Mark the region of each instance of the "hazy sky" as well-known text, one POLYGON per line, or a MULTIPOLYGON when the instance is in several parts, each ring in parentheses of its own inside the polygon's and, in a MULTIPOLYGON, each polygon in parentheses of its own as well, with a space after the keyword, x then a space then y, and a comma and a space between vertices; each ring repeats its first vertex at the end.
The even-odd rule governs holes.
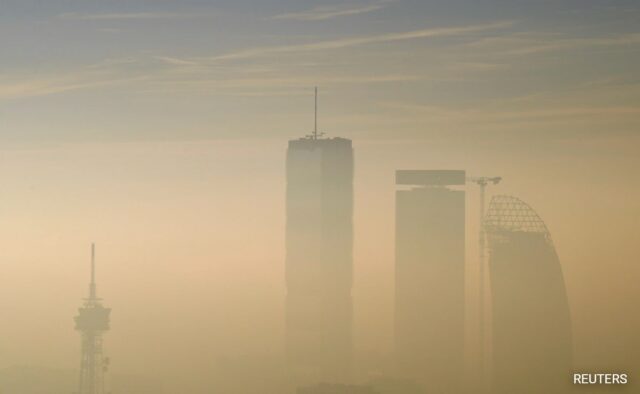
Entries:
MULTIPOLYGON (((0 314, 0 367, 17 364, 77 367, 80 343, 71 318, 87 290, 89 243, 98 242, 99 291, 115 311, 106 344, 116 372, 201 372, 189 364, 204 358, 211 366, 217 358, 242 354, 276 354, 282 350, 284 307, 284 168, 286 141, 313 130, 313 86, 320 86, 320 127, 331 135, 353 138, 355 149, 355 338, 358 351, 386 353, 392 349, 394 221, 394 170, 402 168, 463 168, 473 175, 502 175, 506 180, 492 192, 511 193, 531 204, 548 224, 565 271, 580 363, 612 369, 640 365, 637 312, 640 298, 638 260, 640 201, 640 4, 636 1, 397 0, 363 1, 237 0, 213 1, 117 0, 0 0, 0 314)), ((475 255, 476 191, 468 193, 470 263, 475 255)))
POLYGON ((321 86, 321 126, 336 133, 360 139, 416 138, 484 132, 484 138, 503 132, 561 138, 607 133, 625 134, 637 131, 639 115, 640 5, 635 1, 526 1, 390 0, 332 1, 266 0, 191 1, 139 0, 117 1, 3 0, 0 21, 0 136, 3 141, 121 140, 215 138, 283 138, 311 128, 311 87, 321 86))

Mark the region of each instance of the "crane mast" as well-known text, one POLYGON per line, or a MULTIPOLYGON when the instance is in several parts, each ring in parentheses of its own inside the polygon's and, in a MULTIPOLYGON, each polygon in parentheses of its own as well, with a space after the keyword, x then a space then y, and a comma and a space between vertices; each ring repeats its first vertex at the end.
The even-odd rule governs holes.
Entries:
POLYGON ((502 181, 502 177, 468 177, 467 182, 476 184, 480 187, 479 198, 479 229, 478 238, 479 242, 478 249, 478 327, 479 351, 479 364, 480 378, 484 388, 488 388, 490 381, 488 371, 490 364, 487 340, 486 329, 486 266, 485 258, 486 250, 486 235, 483 224, 485 212, 486 189, 488 185, 497 185, 502 181))

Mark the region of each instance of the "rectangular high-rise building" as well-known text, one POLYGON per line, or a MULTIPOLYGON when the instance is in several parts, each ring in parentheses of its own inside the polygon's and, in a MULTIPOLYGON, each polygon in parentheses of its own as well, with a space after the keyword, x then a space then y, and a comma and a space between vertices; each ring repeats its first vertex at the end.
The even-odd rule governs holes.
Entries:
POLYGON ((396 183, 400 189, 396 193, 396 291, 395 338, 398 373, 419 382, 431 393, 458 393, 462 388, 462 378, 464 359, 465 216, 465 191, 453 188, 465 186, 465 171, 397 171, 396 183))
POLYGON ((335 137, 330 139, 311 137, 290 141, 287 154, 286 249, 286 342, 288 363, 292 371, 300 382, 311 383, 317 382, 340 383, 349 381, 352 355, 352 287, 353 265, 352 257, 353 241, 353 152, 351 140, 335 137))

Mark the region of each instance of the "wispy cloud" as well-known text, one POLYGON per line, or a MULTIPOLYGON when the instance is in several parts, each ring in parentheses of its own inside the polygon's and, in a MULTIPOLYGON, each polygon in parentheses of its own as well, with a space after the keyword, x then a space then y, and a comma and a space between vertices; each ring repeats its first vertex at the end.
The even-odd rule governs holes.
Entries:
POLYGON ((75 13, 66 13, 58 15, 59 18, 73 20, 96 21, 105 20, 103 21, 126 20, 144 20, 167 19, 187 19, 205 17, 215 15, 211 13, 169 13, 147 12, 139 12, 135 13, 95 13, 91 14, 75 13))
POLYGON ((416 39, 455 36, 476 33, 484 31, 502 29, 510 27, 515 23, 511 21, 503 21, 494 23, 456 27, 434 28, 387 34, 348 38, 293 45, 265 47, 255 48, 237 51, 209 58, 212 61, 219 61, 243 59, 258 57, 268 55, 280 54, 296 52, 304 52, 330 50, 340 49, 372 44, 393 42, 416 39))
POLYGON ((616 37, 594 38, 564 39, 551 40, 535 44, 512 50, 511 53, 516 54, 531 54, 543 52, 594 47, 607 47, 640 44, 640 33, 636 33, 632 34, 622 35, 616 37))
POLYGON ((111 34, 117 34, 122 32, 122 30, 121 29, 113 28, 99 28, 95 30, 102 33, 111 34))
POLYGON ((272 19, 287 20, 316 21, 325 20, 339 17, 356 15, 368 13, 380 10, 389 6, 393 1, 387 0, 369 4, 359 4, 361 5, 351 4, 324 6, 317 7, 304 11, 287 13, 274 16, 272 19))
POLYGON ((165 80, 160 78, 153 82, 159 85, 170 86, 177 90, 187 89, 190 90, 210 90, 216 88, 247 89, 296 88, 306 88, 315 84, 319 83, 325 86, 370 84, 381 83, 415 81, 425 79, 425 77, 417 75, 407 75, 385 74, 368 76, 356 75, 332 76, 277 76, 253 77, 227 76, 223 75, 197 79, 173 79, 169 78, 165 80))
POLYGON ((565 127, 569 124, 580 124, 589 123, 593 124, 597 122, 610 123, 615 120, 628 120, 637 122, 640 111, 640 106, 633 105, 594 103, 582 105, 575 105, 557 102, 544 104, 539 102, 528 106, 510 106, 510 100, 503 101, 503 108, 498 108, 494 105, 489 107, 485 106, 466 108, 431 105, 424 105, 412 103, 381 103, 383 107, 389 108, 398 115, 397 111, 404 112, 409 118, 418 116, 428 122, 453 124, 477 127, 481 125, 488 125, 509 127, 519 125, 529 126, 539 124, 561 124, 565 127))
POLYGON ((0 100, 5 100, 44 96, 78 90, 85 89, 102 87, 118 83, 125 82, 121 79, 104 79, 88 80, 78 79, 71 77, 43 77, 45 78, 29 79, 14 81, 0 81, 0 100))
POLYGON ((469 46, 485 50, 490 50, 513 55, 530 55, 551 52, 592 48, 606 48, 627 46, 640 44, 640 33, 632 33, 613 36, 593 37, 569 38, 560 34, 525 33, 521 32, 506 36, 484 38, 468 44, 469 46))
POLYGON ((174 57, 166 56, 156 56, 155 59, 169 65, 182 66, 196 66, 200 64, 198 62, 174 57))
POLYGON ((102 88, 114 85, 143 80, 148 76, 141 74, 134 74, 125 72, 126 68, 136 63, 136 59, 124 58, 122 59, 107 59, 99 63, 92 64, 73 70, 68 70, 64 72, 34 75, 21 73, 15 74, 0 74, 0 100, 10 100, 44 96, 88 89, 102 88))
POLYGON ((485 109, 459 110, 453 110, 436 107, 422 107, 423 110, 431 114, 439 114, 445 117, 450 118, 457 117, 463 119, 482 119, 495 121, 506 120, 525 120, 529 121, 544 120, 551 118, 571 118, 575 117, 582 118, 588 117, 591 118, 606 115, 631 115, 635 116, 640 114, 640 107, 636 106, 585 106, 581 107, 569 106, 564 107, 552 107, 534 109, 490 111, 485 109))

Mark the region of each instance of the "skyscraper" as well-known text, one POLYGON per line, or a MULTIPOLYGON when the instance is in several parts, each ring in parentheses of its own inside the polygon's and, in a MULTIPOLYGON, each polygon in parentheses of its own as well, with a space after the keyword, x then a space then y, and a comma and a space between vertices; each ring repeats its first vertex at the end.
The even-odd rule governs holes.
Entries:
POLYGON ((75 318, 76 330, 80 331, 82 336, 80 372, 78 394, 105 394, 104 374, 108 366, 108 360, 103 356, 102 337, 103 333, 109 330, 110 309, 103 306, 100 298, 97 297, 95 277, 95 246, 92 244, 91 257, 91 279, 89 293, 89 297, 84 300, 84 304, 79 310, 79 314, 75 318))
POLYGON ((465 185, 465 171, 396 171, 396 184, 402 187, 396 194, 396 305, 395 325, 396 355, 398 373, 419 381, 429 393, 456 393, 460 391, 464 357, 465 213, 465 191, 452 188, 465 185))
POLYGON ((491 285, 492 315, 493 393, 563 393, 569 391, 571 382, 572 337, 569 305, 562 270, 549 232, 544 222, 531 207, 516 197, 501 195, 493 197, 483 223, 489 240, 489 269, 491 285))
POLYGON ((351 140, 341 138, 321 138, 315 133, 309 137, 290 141, 287 154, 286 249, 286 342, 288 363, 295 377, 301 382, 349 382, 352 354, 352 284, 353 266, 352 255, 353 233, 353 153, 351 140))

